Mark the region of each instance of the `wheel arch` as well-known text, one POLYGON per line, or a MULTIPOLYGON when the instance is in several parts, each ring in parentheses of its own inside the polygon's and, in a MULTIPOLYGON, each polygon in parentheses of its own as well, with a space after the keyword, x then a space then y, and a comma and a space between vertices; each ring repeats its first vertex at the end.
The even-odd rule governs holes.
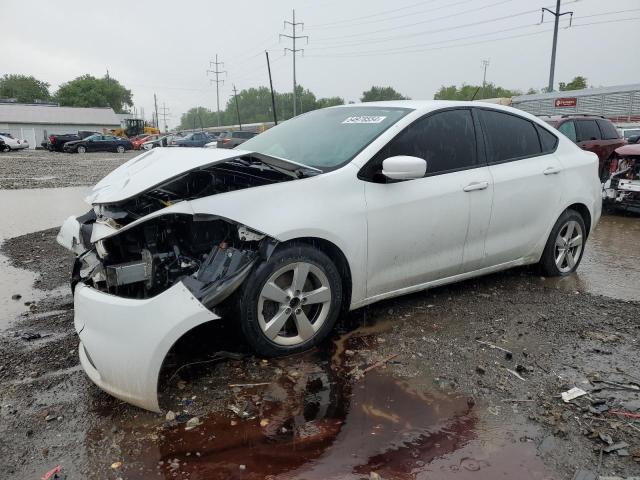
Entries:
POLYGON ((278 249, 296 244, 303 244, 311 246, 323 252, 333 261, 339 272, 342 282, 343 298, 342 307, 343 311, 348 311, 351 303, 353 281, 351 268, 346 256, 339 247, 332 242, 323 238, 317 237, 296 237, 278 244, 278 249))
POLYGON ((589 234, 591 230, 591 226, 592 222, 591 213, 586 205, 582 203, 574 203, 569 205, 565 211, 570 209, 578 212, 582 217, 585 224, 585 239, 588 238, 589 234))

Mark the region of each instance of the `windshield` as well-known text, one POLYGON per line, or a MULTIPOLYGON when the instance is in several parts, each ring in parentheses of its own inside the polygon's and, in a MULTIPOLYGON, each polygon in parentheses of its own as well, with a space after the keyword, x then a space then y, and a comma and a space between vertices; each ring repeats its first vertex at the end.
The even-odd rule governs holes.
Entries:
POLYGON ((407 108, 355 106, 353 107, 339 107, 317 110, 298 116, 244 142, 240 148, 244 150, 252 151, 289 160, 320 169, 326 172, 340 167, 351 161, 354 157, 381 134, 412 110, 407 108))
POLYGON ((85 138, 84 140, 88 141, 95 140, 99 140, 101 139, 101 135, 97 134, 95 134, 85 138))

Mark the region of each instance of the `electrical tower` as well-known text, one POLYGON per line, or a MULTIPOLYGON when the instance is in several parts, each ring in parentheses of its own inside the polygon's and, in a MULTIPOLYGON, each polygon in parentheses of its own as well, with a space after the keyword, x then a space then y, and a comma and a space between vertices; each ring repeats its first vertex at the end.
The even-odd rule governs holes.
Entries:
POLYGON ((304 52, 304 49, 296 49, 296 39, 304 39, 308 42, 309 36, 301 36, 296 34, 296 30, 298 26, 301 26, 304 31, 304 22, 296 22, 295 17, 295 8, 292 12, 292 21, 284 21, 285 30, 289 24, 292 28, 292 35, 282 34, 279 35, 279 39, 285 37, 292 40, 292 48, 284 48, 285 56, 287 51, 292 52, 293 62, 293 116, 295 117, 297 113, 296 102, 296 56, 297 52, 304 52))
POLYGON ((228 73, 224 70, 220 70, 220 67, 224 65, 224 62, 218 62, 218 56, 216 53, 215 61, 210 61, 210 66, 214 70, 207 70, 207 74, 215 74, 215 80, 211 79, 210 83, 216 83, 217 116, 217 126, 219 127, 221 123, 220 122, 219 93, 219 87, 220 83, 224 84, 224 80, 219 80, 219 75, 224 73, 224 74, 228 73))
POLYGON ((555 12, 547 8, 542 7, 542 13, 541 24, 544 20, 544 15, 545 11, 546 11, 555 17, 553 41, 551 59, 550 71, 548 88, 548 92, 552 92, 554 85, 554 79, 556 56, 557 42, 558 36, 559 20, 561 16, 569 14, 570 16, 570 26, 572 21, 573 11, 571 11, 560 13, 561 0, 557 0, 556 7, 555 12))
POLYGON ((170 116, 169 108, 166 107, 164 102, 163 101, 161 109, 160 107, 161 112, 160 113, 163 117, 164 129, 164 133, 168 132, 167 117, 168 116, 170 116))
POLYGON ((486 76, 487 68, 490 64, 490 60, 489 59, 485 59, 481 61, 481 65, 482 65, 484 71, 483 75, 482 90, 482 99, 486 98, 485 90, 486 84, 486 76))

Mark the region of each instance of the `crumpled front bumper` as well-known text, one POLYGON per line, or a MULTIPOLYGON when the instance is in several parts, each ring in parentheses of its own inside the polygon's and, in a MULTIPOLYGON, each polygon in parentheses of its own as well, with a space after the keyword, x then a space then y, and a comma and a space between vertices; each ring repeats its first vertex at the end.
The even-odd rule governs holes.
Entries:
POLYGON ((74 295, 75 327, 80 337, 79 356, 84 370, 95 384, 108 393, 124 401, 148 410, 159 411, 157 392, 158 378, 163 361, 173 344, 188 331, 203 323, 220 318, 202 305, 182 283, 178 283, 155 297, 140 300, 123 298, 101 292, 82 283, 77 284, 74 295))

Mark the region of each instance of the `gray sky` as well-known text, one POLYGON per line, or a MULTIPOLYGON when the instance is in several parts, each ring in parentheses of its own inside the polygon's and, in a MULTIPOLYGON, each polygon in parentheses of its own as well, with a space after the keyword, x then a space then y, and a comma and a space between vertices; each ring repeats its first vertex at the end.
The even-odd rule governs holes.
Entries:
MULTIPOLYGON (((290 41, 278 42, 278 33, 285 33, 282 20, 289 19, 295 6, 297 21, 305 22, 304 34, 310 37, 304 56, 298 57, 297 82, 320 96, 338 96, 357 101, 362 91, 373 85, 390 85, 414 99, 430 99, 441 85, 482 82, 481 59, 491 59, 486 79, 506 88, 543 87, 547 85, 552 37, 552 17, 545 15, 545 24, 539 26, 541 6, 555 7, 552 0, 275 0, 223 2, 188 0, 182 2, 114 0, 98 5, 76 0, 60 2, 28 0, 2 0, 3 12, 12 12, 16 21, 4 21, 0 35, 3 47, 0 73, 27 73, 52 84, 52 93, 59 84, 86 73, 102 77, 107 70, 133 92, 135 105, 150 119, 154 94, 171 110, 170 127, 179 122, 180 114, 197 104, 215 109, 215 89, 204 72, 217 52, 228 73, 221 91, 221 106, 227 102, 234 82, 238 89, 269 84, 263 50, 270 50, 275 90, 290 91, 292 87, 291 55, 283 56, 283 49, 290 41)), ((576 75, 585 75, 592 87, 640 82, 640 56, 636 55, 640 39, 640 0, 563 0, 563 10, 574 10, 573 28, 560 30, 556 82, 569 80, 576 75)), ((560 24, 568 26, 568 14, 560 24)))

